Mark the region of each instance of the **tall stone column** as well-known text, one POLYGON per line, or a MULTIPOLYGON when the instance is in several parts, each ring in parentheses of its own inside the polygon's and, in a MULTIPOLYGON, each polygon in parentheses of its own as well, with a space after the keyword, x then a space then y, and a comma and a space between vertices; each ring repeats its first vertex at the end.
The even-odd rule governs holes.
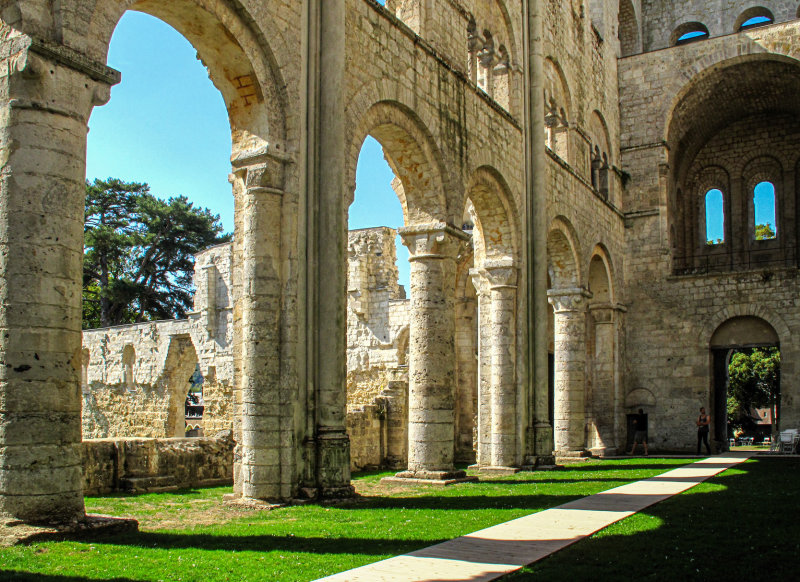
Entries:
POLYGON ((280 161, 272 159, 274 168, 267 169, 266 154, 234 160, 235 174, 234 192, 236 223, 236 238, 241 241, 238 251, 241 286, 236 298, 238 331, 237 340, 241 369, 237 370, 236 389, 237 417, 236 492, 246 498, 261 499, 292 498, 293 464, 285 455, 293 450, 293 434, 287 417, 292 418, 290 404, 282 393, 280 356, 281 276, 280 245, 283 190, 268 181, 270 176, 281 176, 280 161))
POLYGON ((577 456, 585 451, 585 434, 586 416, 585 411, 586 361, 586 301, 592 295, 583 289, 556 289, 549 292, 549 299, 554 308, 555 356, 554 449, 557 456, 577 456))
POLYGON ((544 2, 522 0, 524 47, 524 88, 523 92, 524 108, 525 181, 524 266, 527 350, 526 357, 526 409, 522 411, 524 420, 527 424, 526 463, 552 464, 553 430, 549 420, 549 387, 548 348, 547 243, 548 220, 547 199, 547 158, 546 145, 543 137, 545 133, 544 62, 544 2))
POLYGON ((72 51, 20 35, 3 41, 0 97, 0 271, 0 397, 0 516, 27 521, 65 522, 84 518, 80 456, 81 428, 81 320, 83 236, 87 121, 93 106, 107 102, 111 85, 119 81, 119 73, 72 51))
POLYGON ((403 243, 410 249, 411 320, 409 346, 409 436, 408 471, 398 474, 398 477, 441 479, 461 478, 464 472, 454 472, 454 425, 455 357, 454 337, 455 323, 455 289, 456 261, 461 243, 469 239, 466 234, 444 223, 400 228, 403 243))
POLYGON ((603 455, 616 454, 618 447, 617 437, 619 433, 620 412, 619 343, 619 314, 624 310, 623 306, 608 304, 593 304, 589 306, 594 330, 594 347, 592 367, 593 379, 593 391, 591 401, 591 419, 596 431, 590 445, 593 453, 603 455))
POLYGON ((516 404, 517 399, 515 362, 516 358, 515 339, 516 327, 517 269, 510 265, 498 265, 485 265, 483 271, 488 281, 490 318, 489 346, 491 362, 490 375, 491 407, 491 466, 496 467, 511 467, 517 463, 517 444, 516 427, 517 423, 516 404))
POLYGON ((346 429, 346 311, 347 227, 344 190, 345 142, 344 112, 345 66, 345 0, 308 0, 307 115, 307 254, 306 298, 308 306, 306 333, 308 390, 310 394, 308 416, 313 419, 312 434, 307 436, 306 449, 313 465, 307 473, 314 476, 307 485, 320 495, 331 497, 353 494, 350 482, 350 444, 346 429))

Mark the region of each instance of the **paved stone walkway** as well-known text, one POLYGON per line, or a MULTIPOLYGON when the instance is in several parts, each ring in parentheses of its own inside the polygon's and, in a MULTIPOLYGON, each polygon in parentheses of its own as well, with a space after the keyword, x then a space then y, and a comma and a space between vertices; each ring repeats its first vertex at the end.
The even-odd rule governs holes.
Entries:
POLYGON ((586 537, 611 524, 672 496, 687 490, 713 476, 748 459, 754 451, 730 453, 705 459, 642 481, 635 482, 553 508, 491 527, 446 542, 321 579, 327 582, 456 581, 488 581, 520 569, 586 537))

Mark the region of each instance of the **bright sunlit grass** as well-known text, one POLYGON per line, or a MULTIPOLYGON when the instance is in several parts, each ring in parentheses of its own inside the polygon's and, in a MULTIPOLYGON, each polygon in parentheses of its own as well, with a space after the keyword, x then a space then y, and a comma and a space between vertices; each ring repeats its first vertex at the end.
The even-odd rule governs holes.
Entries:
POLYGON ((283 580, 308 580, 401 554, 630 482, 665 472, 687 462, 679 459, 636 459, 575 464, 556 471, 525 473, 445 488, 426 487, 385 489, 378 480, 389 473, 373 473, 354 480, 362 497, 343 504, 290 506, 271 511, 253 511, 221 504, 223 494, 230 491, 229 487, 151 495, 87 498, 87 511, 139 518, 141 532, 89 540, 39 543, 0 550, 0 580, 66 581, 79 579, 156 581, 283 580))

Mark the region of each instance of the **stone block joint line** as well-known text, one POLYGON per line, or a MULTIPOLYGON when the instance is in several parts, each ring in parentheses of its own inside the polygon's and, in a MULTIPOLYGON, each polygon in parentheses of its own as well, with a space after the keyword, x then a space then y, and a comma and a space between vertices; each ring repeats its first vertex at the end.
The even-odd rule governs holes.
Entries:
POLYGON ((631 483, 556 507, 481 530, 455 539, 399 556, 323 578, 319 582, 381 582, 488 581, 493 580, 540 560, 616 522, 688 489, 750 458, 750 453, 729 454, 723 456, 704 459, 683 467, 644 480, 631 483))

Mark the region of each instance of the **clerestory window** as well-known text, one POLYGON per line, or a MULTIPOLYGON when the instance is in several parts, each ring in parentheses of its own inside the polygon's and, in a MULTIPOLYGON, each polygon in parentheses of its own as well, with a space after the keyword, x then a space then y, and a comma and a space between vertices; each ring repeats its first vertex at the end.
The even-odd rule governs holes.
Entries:
POLYGON ((772 240, 777 238, 776 205, 775 187, 771 182, 765 181, 755 186, 753 193, 754 223, 754 240, 772 240))
POLYGON ((706 236, 706 244, 711 246, 725 243, 725 233, 724 196, 721 190, 715 188, 710 190, 705 194, 706 236))

